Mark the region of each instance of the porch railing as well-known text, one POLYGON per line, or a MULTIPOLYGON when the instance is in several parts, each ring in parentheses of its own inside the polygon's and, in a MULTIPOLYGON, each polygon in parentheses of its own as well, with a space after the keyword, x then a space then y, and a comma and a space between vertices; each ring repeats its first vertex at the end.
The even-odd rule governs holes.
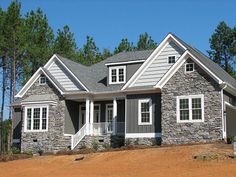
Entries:
POLYGON ((96 136, 108 134, 124 135, 125 133, 125 122, 117 122, 114 124, 111 122, 101 122, 99 123, 85 124, 77 133, 71 136, 71 149, 73 150, 78 144, 85 136, 86 135, 91 135, 96 136), (115 125, 116 127, 114 128, 113 126, 115 125), (115 133, 114 131, 115 129, 115 133))
POLYGON ((71 140, 71 149, 74 149, 77 145, 84 137, 87 133, 88 128, 88 124, 87 124, 83 125, 83 127, 74 135, 72 135, 71 140))

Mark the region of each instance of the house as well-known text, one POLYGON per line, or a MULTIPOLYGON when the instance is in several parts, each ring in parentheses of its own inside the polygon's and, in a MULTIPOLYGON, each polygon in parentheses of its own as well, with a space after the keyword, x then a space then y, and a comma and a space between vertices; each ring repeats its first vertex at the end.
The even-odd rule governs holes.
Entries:
POLYGON ((45 151, 54 151, 80 148, 84 146, 91 146, 95 141, 100 147, 109 145, 118 146, 125 142, 127 144, 131 143, 152 145, 157 144, 178 144, 202 142, 210 142, 225 139, 229 136, 236 135, 236 81, 216 64, 199 51, 184 42, 173 34, 168 34, 155 50, 124 52, 117 54, 91 66, 85 66, 55 54, 51 59, 32 76, 15 97, 14 110, 14 143, 19 143, 22 151, 34 151, 39 148, 45 151))

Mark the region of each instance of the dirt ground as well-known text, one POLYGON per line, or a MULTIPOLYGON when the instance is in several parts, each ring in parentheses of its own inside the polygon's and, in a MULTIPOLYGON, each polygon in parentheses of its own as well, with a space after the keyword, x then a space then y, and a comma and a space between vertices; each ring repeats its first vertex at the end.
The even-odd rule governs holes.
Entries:
POLYGON ((168 147, 154 148, 135 150, 130 150, 114 152, 97 153, 84 155, 84 160, 80 161, 76 161, 74 159, 82 155, 60 156, 49 156, 35 157, 31 159, 19 160, 8 162, 4 162, 0 163, 0 177, 78 177, 105 177, 109 176, 118 177, 146 177, 150 176, 173 177, 236 177, 236 159, 227 158, 228 154, 232 154, 232 147, 228 145, 216 144, 208 144, 206 145, 178 146, 174 147, 168 147), (197 160, 192 157, 203 154, 205 155, 210 154, 217 154, 213 160, 197 160))

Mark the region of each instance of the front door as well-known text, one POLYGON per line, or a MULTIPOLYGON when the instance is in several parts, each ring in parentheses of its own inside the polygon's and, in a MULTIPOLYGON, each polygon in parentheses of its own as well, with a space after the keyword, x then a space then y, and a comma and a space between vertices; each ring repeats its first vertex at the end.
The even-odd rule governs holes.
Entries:
POLYGON ((106 128, 108 133, 112 133, 112 129, 113 115, 113 105, 111 104, 106 104, 106 116, 107 128, 106 128))
POLYGON ((79 129, 82 128, 85 123, 86 108, 85 105, 80 105, 79 108, 79 129))

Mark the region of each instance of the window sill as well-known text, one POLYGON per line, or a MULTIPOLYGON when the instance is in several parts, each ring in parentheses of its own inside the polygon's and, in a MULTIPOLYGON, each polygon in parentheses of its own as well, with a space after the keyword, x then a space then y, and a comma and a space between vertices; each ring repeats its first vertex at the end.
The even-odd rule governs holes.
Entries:
POLYGON ((138 125, 152 125, 152 123, 138 123, 138 125))
POLYGON ((26 130, 23 132, 28 133, 35 133, 48 132, 48 130, 26 130))
POLYGON ((178 120, 177 123, 200 123, 205 121, 203 120, 194 120, 188 121, 190 120, 186 121, 182 121, 178 120))

